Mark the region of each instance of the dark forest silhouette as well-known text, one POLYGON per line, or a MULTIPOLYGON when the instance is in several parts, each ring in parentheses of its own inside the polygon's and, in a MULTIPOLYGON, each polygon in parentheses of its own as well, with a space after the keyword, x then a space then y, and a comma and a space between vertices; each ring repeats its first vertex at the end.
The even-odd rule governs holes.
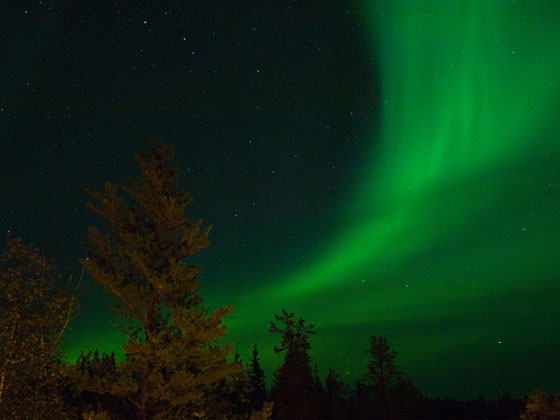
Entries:
POLYGON ((114 299, 114 310, 126 339, 124 360, 117 362, 114 354, 99 354, 98 350, 83 352, 74 364, 63 363, 59 340, 76 312, 78 295, 74 282, 61 281, 50 262, 35 248, 14 237, 7 237, 6 248, 0 256, 0 419, 113 419, 317 420, 372 419, 560 419, 560 398, 537 392, 523 401, 506 394, 496 400, 487 401, 481 396, 473 400, 461 401, 425 398, 398 367, 394 349, 384 337, 372 336, 364 346, 368 361, 361 378, 354 384, 345 384, 333 369, 321 380, 311 359, 309 336, 316 333, 314 326, 284 309, 270 323, 270 332, 279 338, 274 351, 284 355, 283 362, 274 375, 270 392, 265 388, 265 374, 260 364, 260 353, 256 343, 246 364, 229 344, 220 344, 226 333, 223 319, 232 309, 229 305, 208 314, 197 291, 200 267, 188 263, 190 257, 208 245, 209 228, 202 228, 202 221, 192 222, 183 215, 190 198, 186 192, 174 190, 179 171, 169 166, 174 155, 173 147, 154 140, 147 154, 136 155, 141 175, 124 187, 106 183, 103 191, 87 191, 97 202, 88 207, 105 221, 104 231, 93 227, 89 229, 88 257, 80 261, 84 268, 114 299))

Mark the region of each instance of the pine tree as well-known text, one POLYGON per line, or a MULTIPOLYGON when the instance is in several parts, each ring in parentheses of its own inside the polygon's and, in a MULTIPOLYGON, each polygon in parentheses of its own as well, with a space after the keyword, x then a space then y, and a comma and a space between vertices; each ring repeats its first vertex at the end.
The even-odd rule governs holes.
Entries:
POLYGON ((294 320, 294 313, 288 313, 282 308, 282 315, 275 315, 277 323, 282 323, 285 327, 280 327, 272 321, 270 331, 281 335, 281 345, 273 347, 276 353, 286 351, 286 355, 283 363, 276 373, 272 393, 274 403, 272 415, 272 420, 317 420, 317 404, 315 392, 315 383, 310 365, 309 349, 310 351, 309 335, 315 334, 314 325, 305 323, 305 319, 294 320))
POLYGON ((361 381, 357 379, 351 401, 351 418, 358 420, 364 420, 372 418, 373 410, 372 404, 368 393, 368 387, 361 381))
POLYGON ((364 352, 372 357, 368 364, 366 378, 371 392, 377 403, 382 406, 386 406, 388 402, 393 387, 401 375, 395 363, 396 353, 392 348, 385 338, 372 336, 370 339, 369 347, 364 352))
POLYGON ((330 369, 326 378, 325 385, 327 416, 328 419, 337 420, 341 420, 348 419, 348 406, 347 402, 348 390, 348 386, 339 379, 339 375, 332 369, 330 369))
POLYGON ((315 415, 317 420, 322 420, 326 419, 328 414, 327 407, 327 398, 325 389, 322 384, 319 375, 318 366, 315 361, 313 369, 313 400, 315 403, 315 415))
POLYGON ((265 383, 265 374, 263 369, 261 368, 258 356, 259 354, 256 343, 255 343, 252 353, 251 359, 247 369, 249 382, 251 406, 254 410, 258 410, 262 409, 264 401, 266 400, 267 395, 265 383))
POLYGON ((21 419, 65 419, 61 390, 62 374, 59 344, 77 306, 76 295, 55 288, 55 274, 53 265, 31 245, 24 245, 20 238, 8 237, 6 249, 0 257, 0 418, 21 419))
POLYGON ((210 228, 202 228, 202 221, 192 222, 184 216, 185 207, 192 201, 187 192, 174 190, 178 177, 178 170, 169 166, 174 154, 173 147, 154 140, 148 153, 134 156, 140 167, 140 176, 130 181, 128 186, 122 188, 107 181, 103 193, 97 190, 87 191, 99 204, 87 206, 109 223, 109 231, 104 234, 94 227, 89 228, 88 258, 80 260, 97 283, 116 299, 115 312, 122 321, 121 328, 128 338, 123 347, 127 357, 119 366, 120 379, 111 389, 112 393, 126 398, 136 407, 138 419, 197 416, 205 417, 205 400, 211 387, 225 377, 239 370, 240 366, 226 362, 233 346, 217 344, 217 340, 225 335, 224 316, 231 312, 232 306, 222 307, 208 315, 197 292, 201 268, 186 261, 209 244, 208 236, 210 228))
POLYGON ((420 394, 411 383, 398 368, 396 364, 396 353, 386 339, 382 337, 371 336, 369 346, 364 352, 372 357, 367 365, 367 372, 364 379, 365 384, 373 409, 380 419, 406 418, 421 397, 420 394))

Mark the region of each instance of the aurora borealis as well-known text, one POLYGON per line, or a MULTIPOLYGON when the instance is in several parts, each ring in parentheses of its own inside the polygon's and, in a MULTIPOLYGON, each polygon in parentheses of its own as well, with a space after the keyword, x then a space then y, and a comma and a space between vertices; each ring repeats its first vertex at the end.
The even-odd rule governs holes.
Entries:
MULTIPOLYGON (((1 205, 1 230, 12 230, 31 241, 53 240, 64 261, 77 259, 87 226, 98 221, 85 213, 83 187, 99 187, 107 178, 121 183, 135 171, 131 152, 145 149, 150 134, 175 144, 182 186, 197 200, 187 211, 213 225, 210 247, 195 261, 204 267, 200 292, 210 307, 232 303, 235 311, 227 320, 229 336, 245 359, 254 343, 258 343, 269 378, 280 359, 271 352, 276 339, 267 331, 271 320, 283 307, 317 326, 311 353, 322 374, 331 366, 350 384, 365 370, 364 348, 370 335, 385 336, 397 349, 400 368, 429 396, 474 397, 478 392, 492 398, 506 391, 518 396, 536 389, 558 390, 560 338, 560 247, 560 6, 554 1, 482 1, 378 0, 325 6, 276 3, 247 6, 246 10, 170 2, 133 8, 109 5, 81 9, 69 5, 40 3, 12 11, 22 29, 14 32, 19 49, 12 46, 2 105, 3 196, 11 195, 11 206, 1 205), (32 63, 44 63, 44 71, 38 72, 32 63), (80 49, 91 40, 91 51, 80 49)), ((107 298, 91 284, 84 296, 83 311, 65 342, 69 358, 95 345, 103 351, 118 351, 120 336, 110 325, 111 313, 104 308, 107 298)))

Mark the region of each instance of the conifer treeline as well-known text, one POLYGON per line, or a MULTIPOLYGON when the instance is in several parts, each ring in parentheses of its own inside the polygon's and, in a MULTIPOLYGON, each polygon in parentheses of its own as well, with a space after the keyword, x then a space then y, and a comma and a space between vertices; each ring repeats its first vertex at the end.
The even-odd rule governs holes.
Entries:
MULTIPOLYGON (((298 420, 482 418, 507 419, 519 418, 522 403, 507 396, 493 403, 481 399, 465 403, 425 399, 396 366, 396 353, 384 338, 372 336, 365 351, 370 359, 364 374, 352 389, 330 368, 323 384, 311 362, 309 336, 315 333, 315 327, 283 309, 270 324, 270 332, 279 335, 279 343, 273 351, 284 354, 283 364, 276 371, 270 393, 265 387, 265 375, 260 365, 256 343, 246 365, 237 354, 232 355, 233 345, 219 345, 218 340, 227 333, 222 319, 233 309, 229 305, 208 314, 197 291, 201 268, 190 263, 190 257, 208 245, 209 227, 203 227, 202 221, 191 222, 183 213, 191 200, 187 192, 175 190, 179 171, 169 166, 174 154, 173 147, 154 140, 147 154, 135 155, 141 174, 123 187, 106 182, 103 190, 87 191, 96 202, 87 206, 105 222, 104 228, 89 228, 88 257, 80 261, 89 274, 114 298, 113 308, 127 339, 123 345, 125 357, 117 363, 114 354, 82 353, 75 364, 63 363, 59 344, 71 318, 76 314, 77 292, 71 282, 63 289, 51 263, 31 245, 25 245, 17 238, 8 237, 5 250, 0 257, 0 419, 115 420, 125 419, 154 420, 178 419, 239 420, 298 420)), ((560 399, 536 393, 527 403, 523 419, 554 418, 560 411, 560 399)))

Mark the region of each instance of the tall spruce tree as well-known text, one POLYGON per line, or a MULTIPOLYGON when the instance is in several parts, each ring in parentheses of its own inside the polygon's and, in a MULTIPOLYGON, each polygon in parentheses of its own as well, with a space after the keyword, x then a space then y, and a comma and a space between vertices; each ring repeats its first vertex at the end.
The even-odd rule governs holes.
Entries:
POLYGON ((266 400, 267 395, 265 381, 265 375, 264 371, 261 367, 259 361, 257 345, 255 343, 251 357, 250 362, 247 368, 249 384, 251 406, 254 410, 258 410, 262 409, 264 401, 266 400))
POLYGON ((221 307, 208 315, 197 290, 201 268, 187 260, 209 244, 208 236, 210 228, 202 228, 202 221, 192 222, 184 216, 185 208, 191 200, 188 193, 174 189, 178 179, 178 170, 169 166, 174 154, 173 147, 154 140, 147 154, 134 154, 140 169, 140 176, 122 188, 107 181, 104 191, 87 191, 90 196, 97 200, 97 206, 88 203, 89 208, 108 222, 109 232, 102 233, 94 227, 89 227, 88 257, 80 261, 97 283, 116 299, 114 310, 122 321, 121 327, 127 338, 124 348, 127 358, 117 366, 120 378, 111 388, 111 393, 127 398, 137 409, 137 418, 144 420, 149 419, 206 417, 205 403, 209 390, 223 378, 238 371, 241 367, 237 364, 226 362, 233 346, 217 344, 217 339, 225 335, 224 316, 231 312, 232 306, 221 307))
POLYGON ((315 334, 314 325, 305 323, 305 319, 294 320, 294 313, 288 313, 282 308, 282 315, 275 315, 276 322, 271 322, 270 332, 281 334, 281 345, 273 347, 275 352, 287 352, 283 363, 276 373, 272 393, 274 403, 272 415, 272 420, 317 420, 317 400, 315 392, 316 386, 310 365, 309 349, 310 351, 309 335, 315 334), (283 328, 280 324, 284 324, 283 328))

